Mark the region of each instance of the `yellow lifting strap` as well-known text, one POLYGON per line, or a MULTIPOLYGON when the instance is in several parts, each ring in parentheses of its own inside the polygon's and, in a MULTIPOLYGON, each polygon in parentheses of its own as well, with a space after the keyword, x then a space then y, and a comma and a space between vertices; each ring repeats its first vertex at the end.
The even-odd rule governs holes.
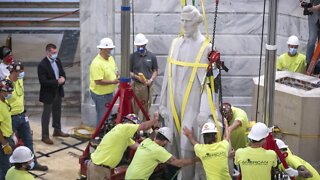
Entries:
MULTIPOLYGON (((213 102, 212 94, 212 90, 210 90, 210 88, 207 83, 206 86, 205 84, 208 95, 208 99, 210 110, 213 116, 214 122, 216 126, 218 132, 217 133, 217 140, 218 142, 221 141, 221 134, 220 127, 216 114, 216 110, 215 106, 213 102)), ((214 83, 212 87, 211 89, 214 89, 214 83)))
MULTIPOLYGON (((186 90, 184 94, 184 97, 181 109, 181 119, 183 119, 184 115, 185 109, 188 99, 194 80, 195 79, 197 70, 200 66, 204 68, 207 67, 207 64, 200 64, 200 61, 204 51, 210 41, 210 40, 206 38, 202 44, 202 45, 199 52, 198 53, 196 58, 195 63, 188 63, 180 62, 179 65, 182 66, 186 66, 193 67, 188 84, 186 90)), ((172 45, 169 58, 168 59, 169 64, 168 68, 169 72, 168 78, 169 78, 169 92, 171 108, 172 108, 173 117, 175 121, 176 127, 180 135, 181 131, 181 121, 180 121, 175 107, 173 95, 172 80, 172 66, 173 62, 172 56, 174 48, 178 38, 177 38, 173 41, 172 45)), ((177 61, 174 62, 177 64, 177 61)))

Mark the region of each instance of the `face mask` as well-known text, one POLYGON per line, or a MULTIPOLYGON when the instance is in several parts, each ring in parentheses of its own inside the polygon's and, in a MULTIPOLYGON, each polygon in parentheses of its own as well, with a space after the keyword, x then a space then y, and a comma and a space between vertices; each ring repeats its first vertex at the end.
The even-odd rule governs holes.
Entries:
POLYGON ((23 79, 25 75, 25 72, 23 71, 24 72, 20 72, 19 75, 18 79, 23 79))
POLYGON ((138 46, 137 51, 142 54, 145 52, 145 48, 143 47, 139 47, 138 46))
POLYGON ((6 57, 5 60, 8 64, 12 64, 13 60, 13 57, 14 56, 10 55, 6 57))
POLYGON ((7 94, 5 97, 5 99, 10 99, 12 96, 12 94, 7 94))
POLYGON ((295 55, 297 52, 297 48, 289 48, 289 52, 291 55, 295 55))
POLYGON ((114 54, 114 49, 113 49, 109 51, 109 54, 112 55, 114 54))
POLYGON ((52 60, 56 60, 58 55, 57 54, 57 53, 53 54, 52 53, 51 58, 52 60))
POLYGON ((35 162, 33 160, 28 166, 28 170, 30 170, 34 168, 35 164, 35 162))

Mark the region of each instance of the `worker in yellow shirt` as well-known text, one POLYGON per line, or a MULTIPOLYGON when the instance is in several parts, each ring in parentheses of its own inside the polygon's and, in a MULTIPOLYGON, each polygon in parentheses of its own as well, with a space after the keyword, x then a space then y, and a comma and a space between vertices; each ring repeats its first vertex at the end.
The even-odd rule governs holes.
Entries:
MULTIPOLYGON (((11 98, 7 100, 11 108, 12 128, 14 133, 17 133, 19 137, 22 141, 25 146, 29 148, 32 152, 34 152, 33 147, 33 140, 32 136, 29 122, 28 118, 25 114, 24 103, 24 80, 23 82, 24 74, 24 65, 23 67, 21 63, 14 63, 10 65, 9 64, 8 69, 10 73, 8 77, 13 83, 14 89, 13 93, 11 98)), ((36 159, 36 156, 35 158, 35 165, 33 169, 32 170, 48 171, 48 167, 40 164, 36 159)))
POLYGON ((120 162, 124 152, 129 147, 133 149, 137 148, 139 144, 132 139, 135 133, 144 130, 148 130, 154 125, 158 123, 158 113, 154 113, 154 119, 149 121, 144 122, 140 124, 140 120, 137 116, 133 114, 129 114, 123 118, 122 123, 117 125, 108 132, 103 138, 95 151, 91 155, 91 161, 88 162, 87 173, 87 180, 101 180, 105 178, 110 179, 111 168, 115 168, 120 162))
POLYGON ((277 157, 275 152, 271 150, 266 150, 262 147, 265 142, 265 138, 269 135, 269 130, 265 124, 258 122, 252 128, 248 136, 250 142, 248 147, 238 149, 235 154, 235 164, 240 166, 240 170, 242 175, 242 180, 271 180, 271 172, 272 168, 277 166, 277 157))
POLYGON ((100 44, 96 47, 100 49, 100 53, 95 57, 90 65, 90 84, 89 86, 92 99, 94 101, 97 115, 96 118, 96 126, 98 126, 105 113, 109 103, 112 101, 113 96, 116 86, 119 82, 117 75, 117 67, 113 57, 112 52, 115 47, 112 40, 109 38, 102 38, 100 44))
POLYGON ((246 147, 247 143, 247 137, 245 133, 246 133, 248 123, 248 119, 247 115, 245 111, 239 108, 233 106, 232 107, 230 103, 223 103, 222 109, 222 113, 223 113, 225 118, 227 119, 229 127, 231 141, 231 145, 234 150, 238 150, 237 149, 246 147))
POLYGON ((205 170, 207 180, 231 180, 231 177, 229 173, 228 159, 230 146, 229 142, 230 136, 227 119, 224 120, 225 127, 225 131, 223 140, 217 143, 217 128, 213 122, 208 122, 203 125, 201 133, 203 135, 204 143, 206 144, 200 144, 194 139, 192 131, 186 127, 182 128, 184 133, 188 138, 192 145, 193 144, 196 156, 200 158, 205 170))
POLYGON ((6 175, 5 180, 32 180, 36 179, 27 171, 32 169, 35 165, 34 159, 34 155, 30 149, 28 147, 24 146, 19 146, 13 151, 12 155, 9 160, 13 165, 8 171, 6 175))
POLYGON ((187 159, 178 159, 175 157, 164 148, 168 143, 172 142, 173 138, 173 133, 171 129, 167 127, 161 127, 157 132, 156 136, 155 136, 154 140, 147 138, 141 142, 135 154, 133 159, 128 168, 126 172, 125 179, 128 180, 148 180, 159 163, 167 163, 177 167, 182 167, 193 164, 198 160, 197 158, 187 159))
MULTIPOLYGON (((287 153, 288 155, 285 159, 289 167, 293 168, 295 171, 295 175, 294 173, 295 179, 296 180, 320 180, 320 176, 319 174, 310 164, 299 157, 293 154, 292 153, 289 149, 289 148, 282 140, 278 139, 276 139, 276 143, 279 149, 280 149, 282 153, 287 153)), ((284 171, 285 171, 281 163, 280 169, 284 171)))
POLYGON ((6 173, 10 167, 9 158, 12 152, 13 142, 11 138, 12 134, 13 134, 12 127, 12 123, 10 111, 11 109, 10 105, 7 103, 7 99, 11 98, 13 89, 13 86, 11 81, 7 79, 0 79, 0 141, 1 145, 0 154, 0 180, 4 180, 5 178, 6 173))
POLYGON ((288 45, 288 52, 285 53, 281 55, 280 56, 277 60, 276 66, 277 68, 277 70, 283 71, 287 71, 301 73, 305 73, 307 65, 306 58, 306 56, 305 55, 298 52, 297 50, 299 46, 299 39, 295 36, 290 36, 288 39, 287 43, 288 45))

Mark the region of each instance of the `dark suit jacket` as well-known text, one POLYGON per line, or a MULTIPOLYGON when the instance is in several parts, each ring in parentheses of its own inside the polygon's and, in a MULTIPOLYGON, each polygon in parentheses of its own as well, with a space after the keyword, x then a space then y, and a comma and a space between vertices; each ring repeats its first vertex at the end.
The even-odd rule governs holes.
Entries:
MULTIPOLYGON (((38 77, 40 84, 40 94, 39 101, 44 103, 47 104, 51 104, 53 101, 56 94, 57 92, 62 97, 64 97, 64 92, 63 85, 58 86, 58 80, 56 80, 55 76, 54 71, 47 57, 46 57, 39 63, 38 68, 38 77)), ((59 69, 59 77, 62 76, 66 79, 66 76, 61 63, 60 59, 57 58, 56 63, 59 69)))

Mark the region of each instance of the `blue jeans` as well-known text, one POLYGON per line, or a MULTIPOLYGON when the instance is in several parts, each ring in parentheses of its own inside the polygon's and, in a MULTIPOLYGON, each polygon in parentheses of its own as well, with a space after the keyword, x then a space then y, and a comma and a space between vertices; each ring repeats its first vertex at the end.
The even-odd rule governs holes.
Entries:
POLYGON ((112 101, 113 95, 113 93, 102 95, 98 95, 91 91, 90 92, 91 96, 95 104, 96 112, 97 113, 96 120, 96 126, 100 125, 99 124, 106 112, 108 107, 108 104, 112 101))
POLYGON ((314 51, 316 42, 319 38, 320 36, 320 25, 318 20, 315 24, 313 21, 309 19, 308 21, 309 35, 307 46, 307 48, 306 59, 308 66, 312 58, 314 51))
MULTIPOLYGON (((5 180, 5 176, 7 172, 10 167, 9 159, 10 155, 5 155, 3 150, 1 147, 0 152, 0 180, 5 180)), ((10 138, 5 137, 6 141, 9 143, 13 150, 14 143, 12 139, 10 138)))
POLYGON ((20 113, 22 114, 10 116, 12 117, 12 126, 13 132, 17 132, 19 137, 20 138, 21 138, 24 145, 25 146, 29 148, 32 152, 34 152, 33 147, 33 140, 30 127, 29 122, 24 113, 20 113))

